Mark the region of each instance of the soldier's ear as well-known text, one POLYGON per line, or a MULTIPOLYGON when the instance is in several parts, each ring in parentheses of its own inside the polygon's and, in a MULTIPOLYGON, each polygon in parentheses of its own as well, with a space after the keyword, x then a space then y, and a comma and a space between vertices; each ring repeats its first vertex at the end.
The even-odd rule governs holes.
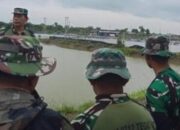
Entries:
POLYGON ((148 60, 149 59, 148 55, 144 55, 145 59, 148 60))
POLYGON ((152 60, 151 56, 149 55, 145 55, 145 59, 148 60, 152 60))
POLYGON ((93 87, 94 85, 95 84, 93 80, 89 80, 90 83, 93 87))
POLYGON ((24 15, 27 21, 29 20, 29 17, 26 15, 24 15))
POLYGON ((34 76, 30 76, 28 77, 29 87, 33 90, 34 90, 36 86, 39 79, 39 77, 34 76))

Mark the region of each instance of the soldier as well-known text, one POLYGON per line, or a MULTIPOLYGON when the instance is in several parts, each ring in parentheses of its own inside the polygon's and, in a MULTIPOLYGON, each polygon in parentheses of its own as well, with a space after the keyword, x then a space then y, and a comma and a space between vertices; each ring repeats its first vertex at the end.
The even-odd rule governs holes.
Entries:
MULTIPOLYGON (((145 55, 145 59, 148 66, 154 70, 156 76, 155 77, 149 86, 147 90, 146 96, 147 100, 147 105, 154 119, 157 126, 157 130, 170 130, 175 129, 175 125, 176 127, 178 123, 179 113, 179 108, 178 104, 180 99, 180 88, 178 84, 180 84, 180 75, 174 70, 169 66, 169 58, 174 54, 169 51, 169 41, 166 37, 162 36, 158 36, 160 37, 151 37, 146 40, 146 44, 145 48, 142 53, 143 54, 145 55)), ((179 129, 176 130, 180 130, 180 126, 179 129)))
POLYGON ((27 28, 26 29, 26 25, 28 20, 28 10, 23 8, 14 8, 13 17, 12 25, 8 27, 2 29, 0 35, 23 35, 30 36, 34 36, 33 32, 31 31, 27 28))
POLYGON ((87 66, 86 77, 91 84, 96 95, 96 104, 84 112, 80 114, 71 122, 75 130, 155 130, 154 122, 149 112, 143 106, 136 103, 129 98, 127 94, 123 93, 123 88, 130 78, 130 74, 126 65, 126 61, 124 56, 122 52, 118 50, 114 49, 104 48, 93 51, 92 57, 90 62, 87 66))
POLYGON ((42 46, 40 45, 38 40, 33 37, 27 36, 20 37, 14 36, 5 36, 0 38, 0 103, 0 130, 72 130, 70 123, 62 116, 52 110, 47 108, 47 105, 40 97, 35 89, 37 83, 40 76, 46 75, 52 72, 56 65, 56 60, 53 58, 46 58, 42 57, 42 46))

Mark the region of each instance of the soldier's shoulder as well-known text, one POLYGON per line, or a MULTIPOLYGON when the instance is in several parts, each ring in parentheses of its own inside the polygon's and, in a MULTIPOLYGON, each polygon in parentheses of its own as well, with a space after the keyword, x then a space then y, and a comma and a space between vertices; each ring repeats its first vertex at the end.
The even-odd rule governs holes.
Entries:
POLYGON ((6 27, 1 27, 0 30, 0 35, 3 35, 5 32, 6 31, 6 27))
POLYGON ((5 30, 7 28, 4 26, 2 27, 0 27, 0 30, 5 30))
POLYGON ((153 98, 153 100, 155 96, 157 100, 159 98, 161 97, 163 97, 167 96, 163 93, 167 93, 169 90, 166 83, 162 80, 157 78, 157 79, 154 80, 150 85, 147 90, 146 96, 150 98, 153 98))
POLYGON ((0 35, 2 36, 3 35, 10 30, 11 30, 11 27, 9 26, 4 26, 0 28, 0 35))
POLYGON ((35 37, 34 33, 31 29, 27 28, 24 30, 31 36, 35 37))
POLYGON ((56 129, 60 129, 63 128, 61 129, 67 128, 69 130, 73 130, 73 128, 70 123, 64 116, 57 112, 51 109, 45 108, 47 109, 45 109, 40 113, 39 114, 33 121, 31 124, 31 126, 28 126, 32 129, 37 128, 46 130, 46 129, 48 125, 49 130, 53 129, 52 128, 56 129), (41 122, 41 125, 39 125, 39 122, 41 122))
POLYGON ((166 84, 162 79, 156 78, 155 77, 154 82, 153 80, 150 86, 150 87, 155 89, 156 87, 158 90, 159 87, 158 86, 164 87, 166 84))

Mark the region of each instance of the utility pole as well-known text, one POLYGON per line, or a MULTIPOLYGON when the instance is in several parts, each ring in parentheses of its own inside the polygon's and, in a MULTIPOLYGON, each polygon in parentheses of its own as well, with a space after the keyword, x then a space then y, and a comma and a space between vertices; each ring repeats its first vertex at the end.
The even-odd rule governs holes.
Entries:
POLYGON ((65 32, 65 36, 67 34, 70 27, 70 24, 69 17, 65 17, 65 28, 64 26, 65 32))
POLYGON ((45 16, 43 19, 43 25, 44 23, 43 29, 44 34, 46 32, 46 28, 47 18, 45 16))

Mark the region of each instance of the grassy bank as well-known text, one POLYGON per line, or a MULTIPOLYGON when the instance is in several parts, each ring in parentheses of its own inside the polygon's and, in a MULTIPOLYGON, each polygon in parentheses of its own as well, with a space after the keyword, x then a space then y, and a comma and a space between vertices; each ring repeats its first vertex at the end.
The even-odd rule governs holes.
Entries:
POLYGON ((103 42, 91 41, 80 40, 64 39, 45 39, 41 40, 42 43, 49 44, 53 44, 60 47, 72 49, 88 51, 92 51, 96 49, 104 47, 113 48, 118 48, 122 50, 125 55, 132 56, 141 56, 140 53, 139 49, 133 48, 129 48, 121 46, 123 45, 113 44, 108 44, 103 42))
MULTIPOLYGON (((107 44, 102 42, 90 41, 81 40, 65 39, 44 39, 40 41, 45 44, 51 44, 64 48, 75 49, 77 50, 92 51, 96 49, 104 47, 120 49, 126 56, 134 57, 143 58, 140 53, 140 49, 136 48, 130 48, 124 47, 121 45, 107 44)), ((177 54, 177 55, 171 58, 170 62, 174 64, 180 65, 180 53, 177 54)))
POLYGON ((65 39, 43 39, 42 42, 46 44, 54 44, 61 47, 66 48, 75 49, 79 50, 92 51, 98 48, 106 47, 115 48, 120 47, 117 45, 108 44, 101 42, 91 41, 81 40, 65 39))
POLYGON ((180 53, 178 53, 170 59, 170 62, 174 64, 180 65, 180 53))
MULTIPOLYGON (((71 106, 73 105, 62 104, 61 106, 54 108, 54 109, 60 113, 65 115, 69 120, 73 119, 76 115, 84 111, 94 104, 94 102, 93 101, 89 101, 89 102, 84 103, 80 105, 77 107, 71 106)), ((135 100, 144 105, 145 103, 145 90, 139 90, 139 91, 131 93, 130 95, 129 93, 129 97, 134 100, 135 100)))
POLYGON ((68 118, 70 120, 72 120, 75 116, 84 111, 88 108, 94 104, 94 102, 93 101, 89 101, 87 102, 82 104, 77 107, 76 107, 72 105, 62 104, 61 106, 54 108, 56 111, 62 114, 68 118))

